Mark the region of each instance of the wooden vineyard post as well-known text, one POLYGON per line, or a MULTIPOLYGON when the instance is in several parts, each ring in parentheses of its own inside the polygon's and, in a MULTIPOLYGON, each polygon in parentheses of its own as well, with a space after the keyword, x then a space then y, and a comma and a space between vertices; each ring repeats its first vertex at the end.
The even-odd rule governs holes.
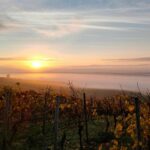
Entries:
POLYGON ((84 110, 84 114, 85 128, 86 141, 88 144, 89 140, 88 129, 88 123, 87 112, 86 99, 86 95, 87 94, 83 93, 83 100, 84 110))
POLYGON ((12 107, 11 103, 12 97, 12 90, 11 88, 7 88, 4 90, 5 94, 4 92, 5 96, 5 101, 4 116, 4 127, 3 131, 4 129, 4 134, 2 148, 4 150, 8 150, 10 149, 9 140, 11 124, 11 120, 10 116, 12 107))
POLYGON ((135 106, 136 120, 136 128, 137 140, 138 144, 137 142, 137 150, 141 150, 140 141, 141 143, 141 133, 140 120, 140 105, 139 100, 137 97, 133 100, 135 100, 135 106))
POLYGON ((55 116, 54 124, 55 134, 54 148, 54 150, 58 150, 58 131, 59 117, 59 110, 60 98, 58 95, 56 98, 56 103, 55 116))
POLYGON ((47 107, 48 99, 50 96, 50 91, 48 88, 45 92, 44 96, 44 100, 43 113, 43 120, 42 131, 44 138, 44 149, 48 148, 47 147, 46 140, 46 125, 48 117, 47 114, 48 116, 47 111, 48 111, 47 107))
POLYGON ((79 118, 78 123, 78 130, 79 136, 80 146, 80 150, 83 150, 82 135, 82 133, 83 127, 81 123, 81 120, 79 118))
POLYGON ((44 97, 44 101, 43 114, 43 127, 42 130, 44 136, 46 132, 46 131, 45 127, 46 129, 46 125, 47 113, 47 102, 49 95, 49 91, 46 91, 44 97))
POLYGON ((93 107, 93 98, 91 96, 90 101, 90 119, 92 120, 93 107))

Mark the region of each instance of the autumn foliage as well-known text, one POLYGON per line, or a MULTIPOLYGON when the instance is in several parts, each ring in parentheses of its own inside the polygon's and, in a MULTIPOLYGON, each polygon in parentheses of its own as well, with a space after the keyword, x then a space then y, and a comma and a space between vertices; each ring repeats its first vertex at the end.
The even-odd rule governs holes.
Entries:
MULTIPOLYGON (((70 95, 56 94, 52 89, 48 88, 42 92, 33 91, 33 90, 26 91, 14 90, 9 87, 4 87, 0 92, 0 133, 1 137, 0 140, 0 149, 7 150, 17 149, 18 144, 28 146, 24 149, 34 149, 34 143, 42 142, 40 147, 38 145, 39 149, 47 148, 48 149, 55 149, 54 145, 58 144, 57 149, 78 149, 121 150, 134 150, 138 148, 144 150, 148 150, 150 146, 150 98, 147 96, 143 97, 139 96, 140 116, 139 115, 140 123, 140 127, 141 128, 137 129, 136 114, 134 97, 122 94, 109 98, 100 99, 95 97, 86 97, 86 102, 84 104, 82 93, 76 91, 74 88, 70 87, 70 95), (41 127, 40 139, 32 140, 36 137, 32 137, 27 134, 30 129, 31 125, 35 127, 41 127), (68 134, 72 130, 77 131, 78 138, 76 139, 74 147, 69 145, 72 139, 71 138, 67 138, 68 134), (94 123, 99 121, 104 123, 104 127, 98 126, 95 125, 94 129, 96 132, 96 137, 91 136, 92 131, 91 126, 94 126, 94 123), (55 106, 59 107, 58 118, 55 118, 55 114, 57 110, 55 106), (141 131, 140 132, 141 137, 140 142, 137 136, 137 130, 141 131), (22 140, 18 139, 19 134, 24 134, 22 140), (55 138, 56 132, 58 135, 58 142, 56 144, 55 138), (59 95, 60 101, 57 106, 56 99, 59 95), (55 131, 55 125, 58 125, 59 129, 59 132, 55 131), (48 126, 52 126, 52 131, 50 132, 47 130, 48 126), (59 119, 59 122, 56 122, 55 119, 59 119), (104 128, 100 131, 104 132, 100 132, 99 128, 104 128), (88 141, 86 140, 88 135, 88 141), (86 115, 85 112, 85 107, 86 109, 86 115)), ((20 145, 19 149, 23 149, 20 145)), ((73 135, 74 133, 70 133, 73 135)))

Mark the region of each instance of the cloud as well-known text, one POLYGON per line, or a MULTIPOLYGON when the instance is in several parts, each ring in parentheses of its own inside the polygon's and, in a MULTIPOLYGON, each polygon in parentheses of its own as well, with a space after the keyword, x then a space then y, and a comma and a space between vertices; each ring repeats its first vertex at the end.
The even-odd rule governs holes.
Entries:
POLYGON ((149 0, 19 0, 0 0, 0 6, 1 10, 19 10, 19 9, 28 11, 49 10, 72 10, 77 9, 81 10, 86 9, 86 10, 93 9, 104 9, 109 8, 113 9, 120 8, 127 8, 140 7, 144 8, 150 6, 150 4, 149 0))
POLYGON ((111 31, 126 31, 127 29, 119 27, 113 27, 105 25, 106 26, 102 25, 97 25, 87 24, 83 22, 85 21, 77 20, 74 20, 70 21, 70 23, 59 23, 55 25, 49 25, 49 27, 43 28, 34 28, 33 30, 38 33, 47 37, 61 37, 75 33, 78 33, 85 30, 103 30, 108 31, 106 30, 111 31))
POLYGON ((13 32, 17 30, 19 31, 19 25, 17 21, 18 20, 15 20, 10 16, 6 14, 2 13, 0 13, 0 32, 9 33, 9 32, 13 32))
MULTIPOLYGON (((29 61, 36 60, 36 59, 37 58, 30 59, 32 58, 18 57, 0 57, 0 61, 29 61)), ((37 60, 40 61, 54 61, 54 59, 52 58, 38 58, 37 60)))
POLYGON ((130 31, 149 30, 150 20, 149 21, 150 15, 149 16, 150 9, 150 5, 148 0, 143 0, 141 3, 141 0, 104 0, 78 0, 74 1, 70 0, 66 1, 67 0, 24 0, 20 1, 16 0, 0 0, 0 9, 4 13, 0 13, 0 32, 4 31, 6 33, 25 33, 29 32, 33 35, 54 38, 60 38, 69 35, 80 33, 83 31, 95 30, 106 31, 117 31, 115 32, 130 31), (82 7, 87 9, 81 9, 82 7), (59 10, 58 8, 64 8, 59 10))
POLYGON ((29 31, 35 34, 41 35, 47 37, 61 37, 75 33, 80 33, 81 31, 88 30, 94 30, 115 31, 133 31, 137 29, 141 29, 145 30, 150 28, 145 27, 150 25, 150 21, 146 19, 149 17, 138 16, 138 17, 134 16, 130 16, 124 15, 121 16, 117 14, 109 12, 111 14, 105 14, 99 15, 100 12, 92 12, 91 14, 87 12, 86 13, 80 12, 68 12, 64 11, 64 12, 59 11, 53 12, 47 11, 49 12, 25 12, 21 11, 20 13, 16 12, 8 12, 7 15, 0 15, 0 27, 1 31, 3 30, 7 32, 25 32, 29 31))
POLYGON ((0 25, 0 31, 4 29, 5 27, 1 22, 0 25))
POLYGON ((103 59, 106 61, 110 61, 117 62, 115 61, 120 62, 150 62, 150 57, 140 57, 138 58, 127 58, 113 59, 103 59))
POLYGON ((6 27, 7 22, 6 24, 7 17, 5 15, 1 14, 0 15, 0 31, 1 31, 6 28, 6 27))
POLYGON ((74 33, 80 32, 82 30, 81 25, 81 23, 82 25, 81 20, 74 19, 70 19, 68 23, 57 23, 53 25, 48 25, 47 27, 39 28, 32 29, 36 32, 47 37, 60 37, 68 35, 74 33))

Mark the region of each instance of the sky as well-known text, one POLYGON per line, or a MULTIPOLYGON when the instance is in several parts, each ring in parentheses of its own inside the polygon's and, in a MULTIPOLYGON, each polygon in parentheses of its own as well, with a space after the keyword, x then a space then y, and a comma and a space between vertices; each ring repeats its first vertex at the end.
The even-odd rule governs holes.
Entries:
POLYGON ((47 64, 45 66, 47 70, 54 68, 75 66, 79 68, 85 67, 91 67, 89 68, 105 66, 107 68, 114 66, 118 69, 118 65, 123 65, 127 67, 131 66, 137 66, 134 68, 145 68, 145 70, 149 67, 150 61, 150 0, 0 0, 0 72, 9 72, 20 69, 28 71, 31 70, 30 63, 33 59, 39 59, 47 64))

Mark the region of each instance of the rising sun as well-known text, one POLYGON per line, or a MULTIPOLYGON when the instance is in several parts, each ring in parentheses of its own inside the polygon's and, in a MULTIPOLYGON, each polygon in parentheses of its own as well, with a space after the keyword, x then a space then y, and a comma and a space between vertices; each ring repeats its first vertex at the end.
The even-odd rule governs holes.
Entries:
POLYGON ((41 61, 35 60, 34 62, 33 60, 31 64, 33 68, 37 69, 42 68, 43 65, 41 61))

